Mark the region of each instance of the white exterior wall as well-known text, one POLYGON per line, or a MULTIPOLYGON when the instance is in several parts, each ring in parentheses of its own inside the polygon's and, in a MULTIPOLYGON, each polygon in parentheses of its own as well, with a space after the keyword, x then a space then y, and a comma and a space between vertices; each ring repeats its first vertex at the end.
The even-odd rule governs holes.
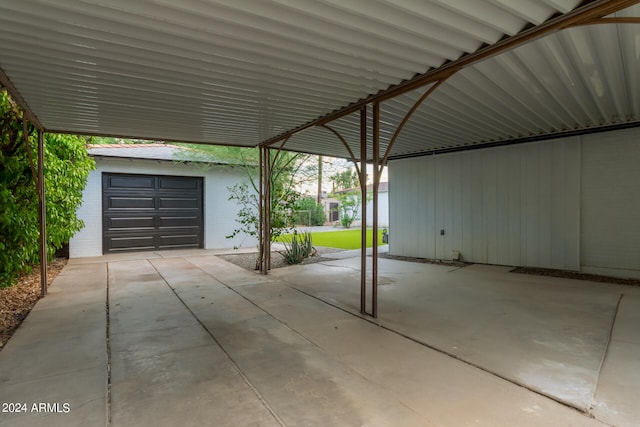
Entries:
POLYGON ((235 202, 227 200, 229 196, 228 187, 246 179, 245 170, 222 166, 205 167, 199 164, 183 164, 145 160, 133 160, 112 158, 97 158, 96 163, 97 169, 90 173, 83 195, 83 202, 77 213, 79 218, 84 221, 85 227, 70 240, 70 258, 102 255, 102 173, 127 173, 155 175, 195 176, 204 178, 204 248, 209 249, 223 249, 241 245, 245 247, 257 244, 254 238, 241 236, 226 240, 225 236, 231 233, 239 225, 235 220, 239 207, 235 202))
POLYGON ((390 163, 390 250, 391 254, 439 259, 451 259, 453 251, 459 251, 463 260, 471 262, 508 265, 521 265, 576 270, 580 267, 579 229, 580 219, 580 139, 573 138, 394 161, 390 163))
MULTIPOLYGON (((386 190, 385 192, 379 192, 378 197, 378 223, 379 227, 389 227, 389 194, 386 190)), ((373 200, 367 201, 366 213, 367 211, 367 225, 372 227, 373 221, 373 200)))
MULTIPOLYGON (((378 199, 378 225, 380 228, 385 227, 385 228, 389 227, 389 194, 386 190, 385 192, 379 192, 378 199)), ((373 200, 369 200, 367 203, 366 210, 367 227, 373 227, 373 200)), ((361 226, 361 203, 357 207, 354 221, 351 227, 357 226, 361 226)))
POLYGON ((640 277, 640 128, 630 129, 510 146, 394 161, 390 162, 390 254, 450 260, 452 250, 458 250, 465 261, 493 264, 554 268, 625 277, 640 277))
POLYGON ((640 277, 640 128, 583 136, 582 145, 582 214, 581 237, 582 268, 585 272, 626 277, 640 277))

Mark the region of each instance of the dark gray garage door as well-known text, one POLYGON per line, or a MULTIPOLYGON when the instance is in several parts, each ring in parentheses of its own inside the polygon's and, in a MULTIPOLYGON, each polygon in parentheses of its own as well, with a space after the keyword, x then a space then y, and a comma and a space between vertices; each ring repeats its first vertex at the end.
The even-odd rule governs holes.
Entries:
POLYGON ((202 178, 102 173, 103 201, 103 253, 130 251, 181 248, 203 248, 203 213, 202 178))

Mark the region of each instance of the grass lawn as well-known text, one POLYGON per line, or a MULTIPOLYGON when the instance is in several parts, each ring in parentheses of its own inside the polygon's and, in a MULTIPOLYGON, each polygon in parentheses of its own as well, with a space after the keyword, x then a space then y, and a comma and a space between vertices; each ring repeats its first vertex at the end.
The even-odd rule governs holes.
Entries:
MULTIPOLYGON (((315 246, 319 246, 346 249, 357 249, 361 247, 361 229, 346 229, 346 230, 326 232, 312 232, 312 244, 315 246)), ((372 229, 367 229, 367 247, 371 247, 373 233, 372 229)), ((288 241, 291 239, 291 235, 284 235, 279 238, 278 241, 288 241)), ((382 227, 379 231, 378 244, 382 245, 382 227)))

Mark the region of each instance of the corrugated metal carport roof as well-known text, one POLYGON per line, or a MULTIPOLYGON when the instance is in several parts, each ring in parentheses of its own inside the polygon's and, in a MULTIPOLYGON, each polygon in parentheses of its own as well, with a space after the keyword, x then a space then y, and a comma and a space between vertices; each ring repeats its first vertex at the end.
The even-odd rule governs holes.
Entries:
MULTIPOLYGON (((206 0, 85 0, 0 0, 0 77, 43 128, 52 131, 253 146, 382 91, 435 70, 537 28, 591 9, 614 18, 640 16, 636 1, 522 0, 320 0, 206 0)), ((442 84, 409 121, 389 155, 397 156, 639 121, 640 25, 613 21, 605 25, 582 26, 556 31, 466 67, 442 84)), ((348 153, 328 129, 315 127, 291 137, 286 148, 345 157, 348 153)), ((383 101, 381 143, 384 149, 404 115, 429 85, 383 101)), ((357 157, 359 120, 354 113, 330 123, 350 143, 357 157)))

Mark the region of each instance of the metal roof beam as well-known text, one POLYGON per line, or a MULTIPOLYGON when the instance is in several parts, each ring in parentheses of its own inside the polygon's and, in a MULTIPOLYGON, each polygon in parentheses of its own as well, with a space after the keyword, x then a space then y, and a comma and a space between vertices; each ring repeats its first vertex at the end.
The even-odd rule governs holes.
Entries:
POLYGON ((346 106, 260 143, 261 146, 268 146, 276 143, 294 134, 311 127, 326 124, 334 120, 357 111, 362 107, 373 102, 380 102, 442 79, 445 79, 453 73, 483 60, 541 37, 574 26, 583 25, 639 3, 640 0, 594 0, 587 3, 566 14, 553 18, 542 24, 526 29, 515 35, 506 38, 494 44, 470 53, 430 71, 352 103, 346 106))

